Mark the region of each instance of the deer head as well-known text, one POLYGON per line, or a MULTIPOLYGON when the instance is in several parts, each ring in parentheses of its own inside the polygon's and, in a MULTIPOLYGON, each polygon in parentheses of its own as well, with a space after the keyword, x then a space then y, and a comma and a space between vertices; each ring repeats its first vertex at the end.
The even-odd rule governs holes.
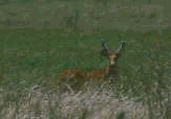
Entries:
POLYGON ((106 42, 104 41, 103 40, 101 45, 102 45, 101 55, 105 56, 109 61, 109 65, 111 66, 115 66, 115 65, 118 60, 118 59, 122 53, 122 51, 125 45, 125 43, 126 42, 122 41, 120 46, 115 50, 109 49, 107 46, 106 42))

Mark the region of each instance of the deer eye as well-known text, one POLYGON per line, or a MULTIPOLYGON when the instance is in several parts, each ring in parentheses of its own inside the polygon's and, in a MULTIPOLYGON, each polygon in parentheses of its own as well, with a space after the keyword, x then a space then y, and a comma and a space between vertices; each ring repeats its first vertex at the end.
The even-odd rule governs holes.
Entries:
POLYGON ((119 57, 115 57, 115 60, 119 59, 117 58, 119 57))

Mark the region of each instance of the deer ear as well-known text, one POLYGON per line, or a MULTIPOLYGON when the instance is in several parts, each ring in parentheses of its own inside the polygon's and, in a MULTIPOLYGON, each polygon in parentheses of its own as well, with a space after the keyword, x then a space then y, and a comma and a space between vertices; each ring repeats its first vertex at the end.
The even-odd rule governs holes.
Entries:
POLYGON ((104 49, 103 48, 100 52, 101 55, 107 57, 109 54, 108 50, 104 49))
POLYGON ((109 48, 107 46, 105 41, 103 40, 101 44, 101 48, 102 46, 100 53, 101 55, 106 57, 107 55, 108 57, 109 52, 109 48))
POLYGON ((126 44, 123 40, 121 43, 121 44, 115 51, 116 54, 120 55, 126 44))

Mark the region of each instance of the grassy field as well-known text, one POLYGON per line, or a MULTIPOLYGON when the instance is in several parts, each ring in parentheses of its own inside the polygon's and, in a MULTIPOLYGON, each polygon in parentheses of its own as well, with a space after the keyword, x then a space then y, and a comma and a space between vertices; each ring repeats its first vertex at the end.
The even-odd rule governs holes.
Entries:
MULTIPOLYGON (((110 47, 115 48, 119 45, 121 40, 126 41, 127 45, 118 65, 121 78, 117 83, 115 89, 117 90, 109 91, 110 95, 114 95, 118 98, 128 97, 128 99, 135 98, 138 102, 145 103, 150 114, 149 113, 150 118, 163 118, 169 119, 170 113, 170 86, 171 82, 170 77, 171 72, 170 65, 170 60, 171 56, 170 52, 171 40, 170 30, 155 31, 141 32, 129 31, 125 32, 121 31, 116 31, 98 32, 94 34, 88 34, 84 32, 74 31, 50 30, 36 30, 23 29, 19 30, 1 30, 0 34, 0 38, 3 42, 0 46, 4 48, 1 57, 1 78, 0 82, 1 92, 1 109, 5 109, 1 113, 1 117, 7 118, 6 116, 12 114, 8 111, 9 107, 13 111, 15 118, 19 118, 16 113, 21 114, 21 112, 17 112, 17 106, 21 110, 20 104, 25 103, 22 102, 35 87, 39 87, 44 98, 48 95, 53 96, 52 94, 60 95, 58 88, 58 78, 61 72, 65 69, 79 69, 85 71, 91 71, 104 68, 108 65, 105 59, 101 58, 99 52, 101 47, 100 43, 102 38, 106 39, 110 47)), ((56 108, 52 106, 52 112, 49 110, 49 116, 45 118, 55 118, 57 113, 56 108), (53 111, 54 115, 50 115, 53 111)), ((29 109, 40 116, 42 112, 40 107, 37 109, 29 109)), ((98 89, 99 85, 93 87, 94 93, 102 89, 98 89)), ((53 99, 50 99, 49 103, 53 103, 53 99)), ((94 95, 93 92, 90 97, 94 95)), ((69 95, 73 98, 72 95, 68 94, 69 95)), ((90 114, 92 113, 88 112, 86 113, 90 114)), ((41 106, 40 102, 39 106, 41 106)))
POLYGON ((170 9, 170 0, 152 0, 132 0, 131 2, 127 0, 91 0, 84 1, 60 0, 31 0, 27 1, 23 0, 1 0, 0 3, 0 119, 170 119, 171 115, 171 50, 170 9), (114 49, 118 47, 121 41, 126 41, 126 46, 122 56, 119 60, 118 65, 119 75, 120 79, 109 88, 107 82, 94 82, 89 85, 79 86, 81 89, 74 92, 62 92, 60 89, 59 78, 62 72, 66 69, 77 69, 87 72, 105 68, 108 63, 106 59, 100 56, 101 42, 102 39, 106 40, 107 44, 114 49))
POLYGON ((13 28, 34 28, 38 29, 45 28, 65 29, 72 28, 84 31, 90 31, 88 32, 97 31, 117 29, 121 30, 125 29, 138 30, 142 31, 143 30, 154 30, 160 28, 170 28, 170 21, 171 17, 170 13, 171 9, 170 6, 171 2, 168 0, 162 1, 164 0, 113 0, 82 0, 40 0, 31 0, 27 1, 23 0, 0 0, 0 29, 13 28))

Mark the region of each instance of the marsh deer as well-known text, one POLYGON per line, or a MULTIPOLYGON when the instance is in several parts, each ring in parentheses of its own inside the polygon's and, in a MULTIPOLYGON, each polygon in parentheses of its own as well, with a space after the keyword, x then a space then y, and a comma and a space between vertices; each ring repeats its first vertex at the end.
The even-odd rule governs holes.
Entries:
POLYGON ((76 84, 76 82, 83 83, 88 80, 89 81, 95 79, 101 79, 108 80, 112 81, 117 80, 118 76, 117 78, 118 73, 117 75, 117 69, 116 65, 118 60, 122 53, 122 51, 125 45, 125 42, 122 42, 120 46, 115 50, 109 49, 107 46, 106 42, 104 41, 103 40, 101 46, 102 48, 100 54, 104 56, 104 57, 108 59, 108 65, 105 69, 89 72, 85 72, 78 70, 74 70, 68 69, 70 70, 65 70, 61 76, 60 79, 61 82, 68 81, 71 83, 75 82, 76 84))

